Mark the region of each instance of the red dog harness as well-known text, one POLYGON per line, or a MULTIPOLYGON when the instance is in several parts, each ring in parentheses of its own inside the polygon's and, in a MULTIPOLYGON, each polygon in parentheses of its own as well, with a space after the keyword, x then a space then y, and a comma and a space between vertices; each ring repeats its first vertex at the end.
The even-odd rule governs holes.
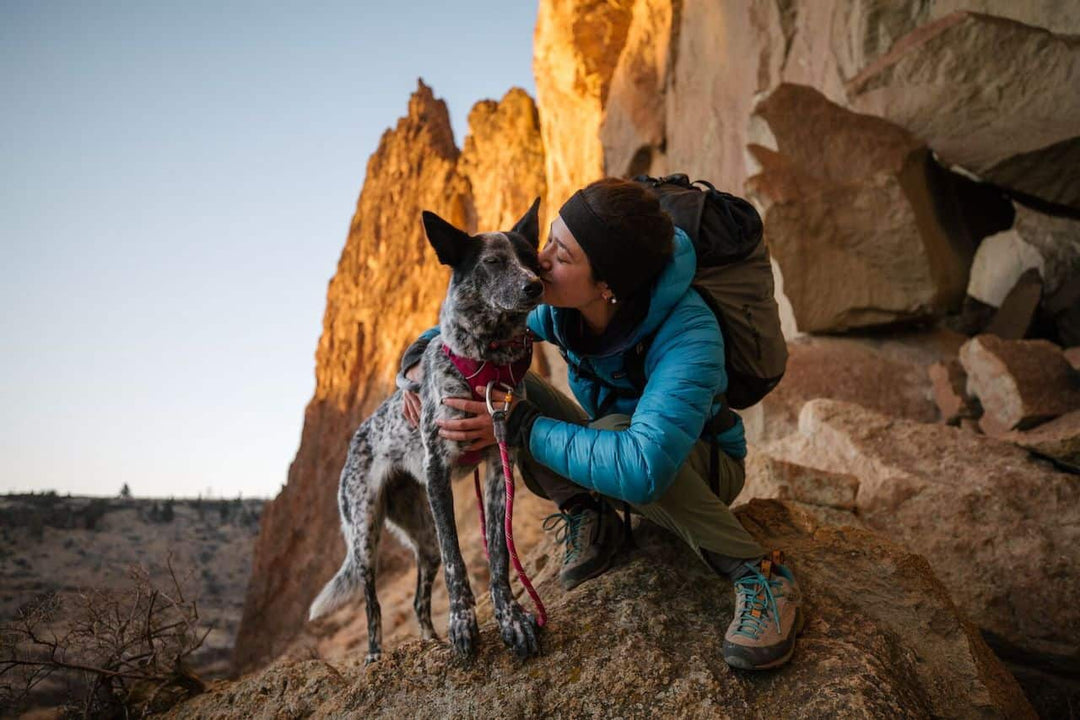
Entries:
MULTIPOLYGON (((473 400, 485 400, 484 394, 476 392, 477 387, 483 388, 493 381, 497 388, 503 384, 516 388, 523 379, 531 363, 532 355, 532 334, 527 332, 521 336, 503 343, 493 342, 490 346, 493 350, 501 346, 522 345, 525 352, 520 359, 509 365, 497 365, 493 363, 458 356, 444 343, 442 347, 443 352, 454 365, 468 383, 473 400)), ((466 465, 478 463, 482 457, 480 451, 470 451, 458 457, 457 465, 466 465)))

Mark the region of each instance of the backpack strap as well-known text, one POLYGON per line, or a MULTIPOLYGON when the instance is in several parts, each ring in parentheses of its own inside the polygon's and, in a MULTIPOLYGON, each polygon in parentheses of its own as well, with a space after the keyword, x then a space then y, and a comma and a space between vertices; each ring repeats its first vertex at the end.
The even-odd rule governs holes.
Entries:
POLYGON ((727 403, 725 394, 718 394, 717 399, 722 403, 720 410, 706 422, 702 434, 709 436, 710 450, 710 463, 708 483, 710 488, 715 495, 719 496, 719 455, 720 451, 717 436, 735 426, 739 418, 727 403))

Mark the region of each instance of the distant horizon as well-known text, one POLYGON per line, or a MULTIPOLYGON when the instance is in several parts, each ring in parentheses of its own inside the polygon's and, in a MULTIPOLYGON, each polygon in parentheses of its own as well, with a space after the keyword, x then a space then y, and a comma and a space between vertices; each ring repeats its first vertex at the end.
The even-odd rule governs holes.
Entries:
POLYGON ((0 120, 0 239, 8 269, 0 294, 0 492, 44 491, 99 498, 117 495, 123 483, 156 497, 195 497, 208 486, 222 497, 275 497, 283 486, 300 441, 305 408, 315 392, 315 358, 330 283, 346 240, 369 160, 383 133, 404 116, 419 77, 448 105, 456 145, 463 147, 469 110, 480 100, 499 99, 514 85, 536 97, 531 65, 537 2, 506 4, 482 0, 455 7, 429 0, 404 6, 300 5, 195 2, 181 6, 133 5, 112 1, 39 3, 17 0, 0 6, 0 89, 7 103, 0 120))
POLYGON ((272 501, 277 496, 249 496, 239 495, 235 497, 231 496, 212 495, 176 496, 141 495, 133 491, 131 496, 124 498, 119 491, 113 494, 83 493, 74 493, 66 491, 60 491, 50 488, 38 490, 25 491, 15 490, 3 491, 0 498, 25 497, 45 497, 54 496, 61 499, 106 499, 162 501, 168 500, 177 501, 204 501, 213 502, 224 501, 231 502, 237 500, 245 501, 249 500, 272 501))

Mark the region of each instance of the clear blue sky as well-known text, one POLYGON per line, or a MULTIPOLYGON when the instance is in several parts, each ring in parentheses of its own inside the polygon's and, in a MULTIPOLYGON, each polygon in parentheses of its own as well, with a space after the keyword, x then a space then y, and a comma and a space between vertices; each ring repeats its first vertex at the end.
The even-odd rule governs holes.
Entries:
POLYGON ((448 103, 459 147, 471 104, 518 85, 535 94, 530 64, 536 0, 306 3, 0 0, 0 487, 0 491, 53 489, 74 494, 115 494, 126 481, 137 495, 167 495, 272 496, 279 491, 298 446, 304 407, 314 390, 314 352, 321 329, 327 284, 336 267, 367 164, 381 133, 401 116, 420 76, 448 103))

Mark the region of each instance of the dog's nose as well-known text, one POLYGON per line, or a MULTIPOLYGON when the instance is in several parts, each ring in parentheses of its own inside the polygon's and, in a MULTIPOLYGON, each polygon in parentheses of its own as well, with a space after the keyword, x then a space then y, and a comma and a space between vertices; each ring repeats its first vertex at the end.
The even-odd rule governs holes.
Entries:
POLYGON ((522 287, 522 291, 527 298, 532 299, 538 298, 543 293, 543 283, 539 280, 531 280, 522 287))

